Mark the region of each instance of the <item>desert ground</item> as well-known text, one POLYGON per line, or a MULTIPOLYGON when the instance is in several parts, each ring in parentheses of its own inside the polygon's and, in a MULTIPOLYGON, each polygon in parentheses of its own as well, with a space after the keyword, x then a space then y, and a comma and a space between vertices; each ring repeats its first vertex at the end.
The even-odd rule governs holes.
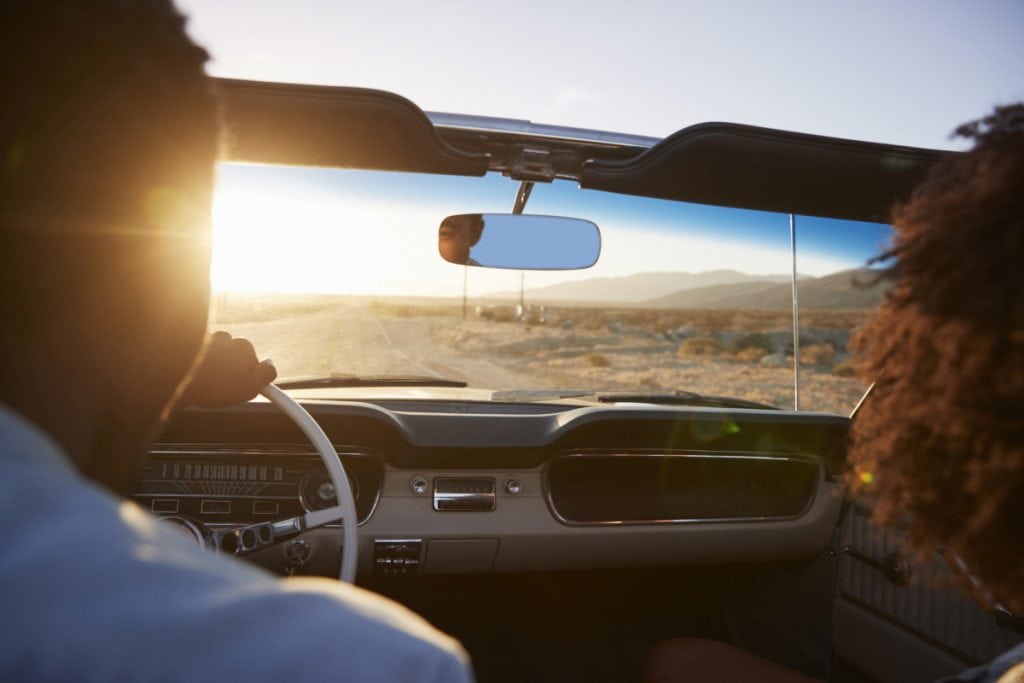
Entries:
MULTIPOLYGON (((376 299, 332 296, 223 295, 216 300, 212 326, 251 340, 262 357, 272 357, 282 378, 323 376, 333 373, 430 375, 467 381, 471 386, 498 389, 684 390, 740 397, 788 409, 793 407, 792 322, 789 311, 679 310, 578 306, 530 305, 521 320, 512 302, 472 302, 464 317, 461 300, 376 299)), ((846 349, 850 335, 868 314, 861 310, 801 310, 800 409, 848 414, 866 388, 852 373, 852 362, 846 349)))

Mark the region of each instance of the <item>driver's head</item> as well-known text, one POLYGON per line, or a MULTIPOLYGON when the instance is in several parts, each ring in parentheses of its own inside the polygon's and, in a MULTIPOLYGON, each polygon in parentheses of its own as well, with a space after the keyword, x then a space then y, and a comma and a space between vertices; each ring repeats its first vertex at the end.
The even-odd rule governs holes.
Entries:
MULTIPOLYGON (((183 18, 167 0, 54 0, 6 0, 0 9, 0 297, 0 400, 39 422, 48 403, 62 406, 67 413, 88 404, 100 422, 90 437, 99 445, 113 437, 141 442, 195 359, 204 337, 208 304, 209 213, 217 137, 216 108, 203 67, 208 55, 185 36, 183 18)), ((83 415, 66 414, 66 421, 83 420, 83 415)))
POLYGON ((1002 601, 1022 603, 1024 594, 1024 105, 998 108, 992 116, 957 131, 976 140, 976 147, 966 155, 943 162, 895 214, 894 289, 854 342, 864 356, 863 377, 877 385, 854 420, 851 458, 858 479, 880 500, 880 519, 893 522, 902 512, 912 512, 911 535, 926 551, 946 544, 955 550, 1002 601))

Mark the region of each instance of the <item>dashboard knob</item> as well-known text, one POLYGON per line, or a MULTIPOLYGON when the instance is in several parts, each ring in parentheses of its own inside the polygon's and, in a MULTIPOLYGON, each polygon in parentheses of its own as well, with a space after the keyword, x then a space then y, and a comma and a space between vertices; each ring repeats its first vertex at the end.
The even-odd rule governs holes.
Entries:
POLYGON ((504 479, 503 486, 506 492, 513 495, 519 494, 522 490, 522 485, 519 479, 512 477, 504 479))
POLYGON ((297 539, 292 541, 285 547, 285 553, 286 559, 290 562, 301 564, 305 563, 312 554, 312 550, 308 544, 302 539, 297 539))
POLYGON ((415 476, 410 481, 410 488, 415 495, 421 496, 426 494, 429 489, 429 484, 425 478, 421 476, 415 476))

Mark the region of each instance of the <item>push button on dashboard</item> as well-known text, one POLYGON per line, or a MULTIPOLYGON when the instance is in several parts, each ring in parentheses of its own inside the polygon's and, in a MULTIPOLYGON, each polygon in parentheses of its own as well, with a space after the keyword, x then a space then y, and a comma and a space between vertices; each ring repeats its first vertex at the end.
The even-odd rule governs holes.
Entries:
POLYGON ((429 484, 425 477, 417 475, 410 480, 410 488, 413 493, 418 496, 425 495, 429 490, 429 484))
POLYGON ((403 539, 401 540, 376 540, 374 548, 374 574, 386 576, 418 574, 419 570, 422 543, 421 539, 403 539))

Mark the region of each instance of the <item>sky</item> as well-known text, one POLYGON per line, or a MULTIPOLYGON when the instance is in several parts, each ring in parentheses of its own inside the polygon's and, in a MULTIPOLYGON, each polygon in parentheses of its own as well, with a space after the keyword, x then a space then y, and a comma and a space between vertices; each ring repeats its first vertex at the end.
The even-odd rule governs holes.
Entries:
POLYGON ((861 0, 841 3, 824 0, 655 1, 525 0, 498 3, 487 0, 292 0, 178 0, 179 7, 190 17, 189 32, 212 53, 211 73, 220 76, 379 88, 406 96, 425 110, 496 116, 662 137, 693 123, 718 120, 865 140, 938 148, 957 148, 948 135, 960 123, 981 116, 997 104, 1024 99, 1024 39, 1024 2, 1017 0, 861 0))

